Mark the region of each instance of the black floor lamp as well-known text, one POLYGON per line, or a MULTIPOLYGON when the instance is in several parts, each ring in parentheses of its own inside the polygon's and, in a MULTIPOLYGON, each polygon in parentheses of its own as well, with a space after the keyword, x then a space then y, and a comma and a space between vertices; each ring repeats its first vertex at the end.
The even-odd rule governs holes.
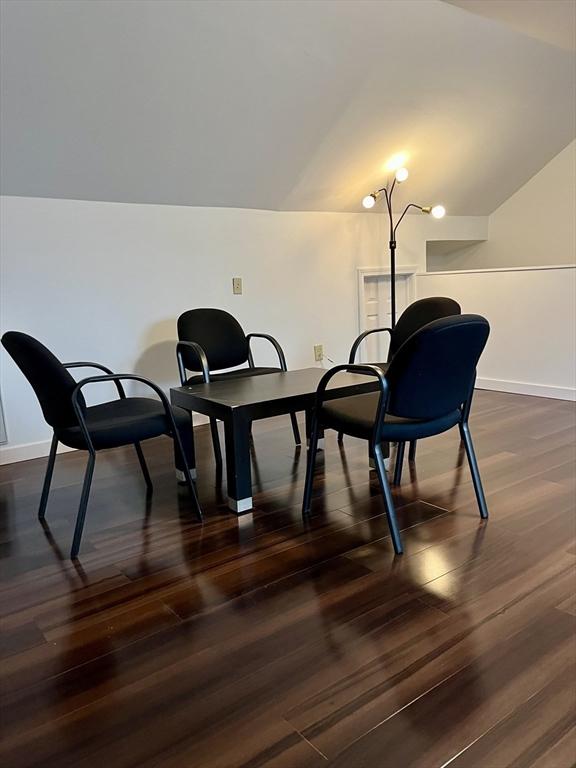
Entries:
POLYGON ((401 167, 396 170, 392 180, 384 187, 364 197, 362 203, 365 209, 373 208, 379 196, 383 193, 386 203, 389 219, 389 237, 391 288, 391 325, 395 328, 396 320, 396 288, 395 284, 396 270, 395 258, 396 248, 396 232, 402 220, 410 208, 417 208, 421 213, 429 214, 438 219, 442 218, 445 214, 445 209, 442 205, 430 206, 422 206, 412 203, 407 204, 398 220, 394 222, 392 202, 395 185, 405 181, 408 177, 408 169, 401 167))

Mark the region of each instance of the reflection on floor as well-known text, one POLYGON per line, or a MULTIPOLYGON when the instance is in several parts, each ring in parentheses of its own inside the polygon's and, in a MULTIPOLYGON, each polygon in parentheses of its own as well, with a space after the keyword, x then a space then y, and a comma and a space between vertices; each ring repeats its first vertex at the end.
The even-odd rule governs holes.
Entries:
POLYGON ((405 471, 402 487, 394 491, 407 554, 394 558, 375 476, 367 470, 366 444, 347 438, 342 450, 330 434, 318 466, 312 520, 304 526, 299 511, 305 465, 305 453, 295 453, 288 418, 256 424, 253 475, 256 485, 254 514, 237 519, 224 506, 225 489, 215 472, 207 427, 198 428, 199 495, 207 517, 202 527, 193 520, 185 490, 174 487, 169 442, 163 438, 145 445, 156 489, 148 503, 134 452, 125 449, 99 454, 79 565, 67 560, 85 456, 76 452, 59 456, 45 528, 35 518, 45 460, 37 460, 0 468, 2 659, 0 683, 4 740, 0 758, 5 766, 221 768, 441 768, 502 768, 508 766, 569 768, 576 754, 574 666, 576 660, 574 407, 571 403, 478 391, 471 423, 491 514, 488 524, 481 524, 456 431, 419 443, 416 465, 405 471))

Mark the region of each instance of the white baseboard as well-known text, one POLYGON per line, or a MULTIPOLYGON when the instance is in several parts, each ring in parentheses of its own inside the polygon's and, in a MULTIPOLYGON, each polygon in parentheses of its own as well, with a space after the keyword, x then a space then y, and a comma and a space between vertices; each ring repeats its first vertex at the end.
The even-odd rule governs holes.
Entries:
POLYGON ((548 398, 572 401, 576 401, 576 388, 554 386, 541 384, 485 378, 478 378, 476 381, 476 388, 481 389, 548 398))
MULTIPOLYGON (((51 440, 42 441, 12 446, 0 446, 0 465, 9 464, 48 456, 51 444, 51 440)), ((59 444, 57 452, 60 453, 69 452, 75 449, 59 444)))

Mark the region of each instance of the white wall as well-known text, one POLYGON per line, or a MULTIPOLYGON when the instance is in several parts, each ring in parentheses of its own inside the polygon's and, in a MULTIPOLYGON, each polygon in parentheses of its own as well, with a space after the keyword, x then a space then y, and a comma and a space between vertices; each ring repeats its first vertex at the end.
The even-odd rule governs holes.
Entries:
POLYGON ((565 399, 576 399, 576 267, 545 268, 516 268, 481 271, 416 274, 416 291, 418 298, 440 295, 450 296, 459 301, 464 312, 477 313, 487 317, 491 325, 491 334, 478 368, 478 386, 482 388, 565 399))
MULTIPOLYGON (((379 214, 293 213, 7 197, 1 199, 2 241, 0 248, 0 326, 3 332, 12 328, 28 332, 44 341, 63 360, 84 358, 102 362, 119 371, 137 371, 167 387, 177 382, 174 348, 177 316, 185 310, 197 306, 216 306, 230 310, 248 331, 272 332, 284 346, 290 367, 313 366, 313 344, 322 342, 330 359, 344 362, 357 329, 356 266, 388 262, 385 217, 379 214), (244 295, 232 296, 231 277, 242 276, 244 295)), ((31 390, 7 355, 2 351, 0 386, 4 403, 9 442, 0 451, 5 460, 46 454, 49 433, 31 390)), ((485 229, 485 218, 435 220, 411 216, 403 223, 398 262, 424 264, 426 231, 461 234, 485 229)), ((264 345, 256 348, 258 362, 274 364, 272 352, 264 345)))
POLYGON ((572 142, 488 218, 488 237, 485 241, 455 250, 446 242, 448 253, 441 254, 428 247, 428 269, 440 270, 417 276, 417 292, 418 296, 449 295, 460 301, 465 311, 478 312, 487 316, 492 326, 492 335, 479 367, 480 385, 493 389, 562 398, 574 399, 576 390, 575 356, 576 352, 576 228, 576 142, 572 142), (551 269, 555 265, 565 265, 564 269, 551 269))
POLYGON ((436 254, 429 258, 428 268, 432 270, 474 269, 497 268, 508 266, 529 266, 574 264, 576 260, 576 141, 573 141, 515 193, 490 215, 488 221, 488 238, 486 242, 470 245, 454 252, 441 255, 436 254))
MULTIPOLYGON (((314 366, 312 346, 322 342, 329 358, 344 361, 357 330, 356 265, 388 263, 385 217, 377 214, 287 213, 234 209, 218 209, 6 197, 1 202, 2 240, 0 250, 0 326, 3 331, 17 328, 40 338, 63 360, 86 358, 102 362, 119 371, 137 371, 168 387, 177 381, 174 351, 177 316, 193 306, 219 306, 235 314, 247 331, 269 331, 281 341, 291 367, 314 366), (232 296, 231 277, 240 275, 245 283, 243 296, 232 296)), ((0 384, 5 410, 9 442, 0 451, 7 458, 44 454, 49 433, 31 390, 3 351, 0 384)), ((430 223, 429 217, 409 217, 404 224, 398 262, 425 263, 424 230, 430 223)), ((256 348, 257 359, 273 365, 274 356, 265 344, 256 348)), ((456 218, 452 223, 457 235, 462 225, 456 218)))
MULTIPOLYGON (((169 388, 177 379, 174 351, 177 316, 193 306, 219 306, 235 314, 247 331, 269 331, 283 343, 290 367, 313 366, 313 344, 322 343, 328 356, 337 362, 346 360, 351 342, 358 330, 357 266, 388 265, 386 218, 381 214, 295 213, 6 197, 1 199, 0 292, 0 330, 24 330, 42 339, 62 360, 93 359, 120 371, 137 371, 169 388), (243 277, 244 295, 232 296, 231 277, 243 277)), ((10 442, 0 448, 0 462, 47 454, 49 434, 32 391, 5 352, 0 351, 0 386, 10 442)), ((399 233, 398 264, 413 264, 424 270, 427 239, 481 239, 487 234, 485 217, 448 217, 440 222, 424 216, 407 216, 399 233)), ((416 277, 419 295, 438 293, 456 296, 471 311, 486 311, 495 330, 509 321, 505 311, 494 314, 493 307, 480 301, 481 295, 494 296, 498 286, 476 284, 469 298, 460 283, 423 281, 442 280, 442 276, 416 277)), ((554 374, 553 355, 566 355, 564 347, 554 350, 539 340, 529 352, 540 375, 546 369, 552 378, 528 379, 562 387, 573 387, 568 376, 554 374), (535 351, 547 347, 545 360, 535 351)), ((489 363, 485 377, 520 380, 525 375, 506 368, 517 355, 516 340, 507 352, 489 363)), ((536 325, 542 318, 541 309, 534 313, 535 302, 541 291, 534 284, 530 293, 513 287, 514 295, 527 297, 522 317, 536 325)), ((265 345, 256 348, 257 359, 267 365, 275 360, 265 345)), ((532 339, 531 332, 519 327, 520 338, 532 339)), ((564 279, 557 290, 566 291, 569 283, 564 279)), ((555 292, 548 303, 558 306, 555 292)), ((501 292, 503 308, 510 302, 501 292)))
MULTIPOLYGON (((1 291, 1 328, 26 331, 44 341, 62 360, 85 359, 103 362, 118 371, 137 371, 168 387, 177 380, 174 346, 177 316, 186 309, 199 306, 216 306, 230 310, 248 331, 270 332, 283 344, 291 367, 313 366, 312 344, 322 342, 329 357, 344 358, 356 330, 355 265, 360 250, 374 251, 375 218, 362 214, 284 213, 6 197, 2 200, 1 291), (232 296, 231 276, 243 277, 244 295, 232 296)), ((50 436, 31 390, 7 355, 2 351, 1 388, 10 443, 3 451, 8 457, 13 447, 45 440, 50 436)), ((274 359, 267 347, 255 348, 257 360, 272 364, 274 359)))

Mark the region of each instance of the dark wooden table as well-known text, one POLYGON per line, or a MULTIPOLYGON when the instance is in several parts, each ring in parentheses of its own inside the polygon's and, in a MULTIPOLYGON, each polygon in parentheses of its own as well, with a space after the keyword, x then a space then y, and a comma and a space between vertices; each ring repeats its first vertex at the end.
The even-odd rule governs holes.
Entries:
MULTIPOLYGON (((252 421, 300 411, 306 411, 307 433, 318 384, 325 370, 320 368, 303 369, 211 383, 171 388, 171 401, 173 405, 220 420, 224 423, 226 459, 228 506, 238 514, 249 511, 252 507, 252 488, 250 462, 250 426, 252 421)), ((331 399, 374 391, 378 385, 374 378, 356 374, 341 373, 333 379, 326 392, 327 399, 331 399)))

